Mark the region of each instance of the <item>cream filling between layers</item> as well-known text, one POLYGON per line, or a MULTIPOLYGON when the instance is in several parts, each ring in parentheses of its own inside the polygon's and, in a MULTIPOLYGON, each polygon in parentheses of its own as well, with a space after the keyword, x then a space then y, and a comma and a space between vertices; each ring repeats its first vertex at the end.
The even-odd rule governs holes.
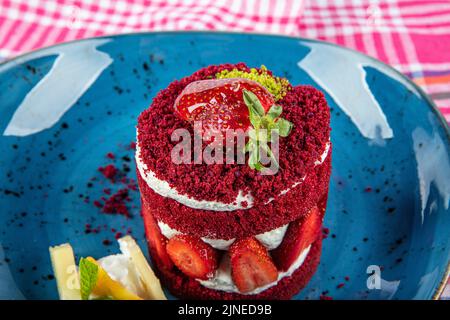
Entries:
MULTIPOLYGON (((249 209, 253 207, 254 199, 250 193, 246 194, 241 190, 239 190, 237 197, 232 203, 225 203, 216 201, 198 200, 190 196, 184 194, 180 194, 176 189, 171 187, 168 182, 157 178, 154 172, 148 169, 147 165, 141 160, 139 142, 137 142, 135 158, 138 170, 140 175, 152 190, 161 196, 170 198, 186 206, 196 209, 216 211, 232 211, 244 209, 249 209)), ((324 162, 328 154, 330 146, 330 142, 327 142, 324 151, 319 158, 314 164, 315 166, 320 165, 324 162)), ((306 176, 303 176, 300 180, 294 183, 288 188, 280 192, 279 195, 283 196, 291 190, 299 185, 305 180, 306 176)), ((265 204, 269 203, 275 199, 274 198, 270 198, 265 204)))
MULTIPOLYGON (((254 237, 269 250, 272 250, 278 247, 281 243, 287 230, 288 224, 286 224, 278 228, 257 235, 254 237)), ((235 238, 227 240, 223 239, 214 239, 206 237, 200 238, 206 243, 219 250, 228 250, 231 245, 235 240, 235 238)), ((162 234, 169 239, 177 235, 182 234, 182 232, 172 228, 167 224, 161 221, 158 221, 158 225, 162 234)))
POLYGON ((135 157, 138 170, 141 176, 146 182, 151 189, 161 196, 170 198, 186 206, 196 209, 219 211, 232 211, 242 209, 247 209, 253 206, 253 197, 249 194, 244 195, 242 190, 239 191, 234 203, 226 203, 214 201, 198 200, 184 194, 180 194, 175 188, 170 187, 169 183, 156 177, 155 173, 148 169, 147 165, 141 160, 139 143, 136 146, 136 153, 135 157))

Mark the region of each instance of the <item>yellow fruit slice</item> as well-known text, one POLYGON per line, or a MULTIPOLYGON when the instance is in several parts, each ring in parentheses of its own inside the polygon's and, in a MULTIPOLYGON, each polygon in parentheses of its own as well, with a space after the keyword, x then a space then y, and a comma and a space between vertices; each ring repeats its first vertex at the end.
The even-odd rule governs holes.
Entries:
POLYGON ((95 259, 91 257, 85 258, 98 266, 98 274, 97 283, 93 290, 93 294, 100 297, 110 297, 116 300, 141 300, 143 299, 128 290, 119 282, 112 279, 104 269, 100 265, 95 259))
POLYGON ((75 261, 73 250, 70 244, 62 244, 61 246, 49 247, 50 257, 57 285, 58 292, 61 300, 81 300, 80 287, 78 273, 75 261))
POLYGON ((118 240, 122 252, 125 256, 129 257, 136 270, 138 277, 142 282, 143 287, 145 287, 147 295, 144 299, 159 300, 167 300, 166 296, 165 296, 163 291, 159 280, 154 273, 147 261, 140 248, 135 241, 131 236, 126 236, 118 240))

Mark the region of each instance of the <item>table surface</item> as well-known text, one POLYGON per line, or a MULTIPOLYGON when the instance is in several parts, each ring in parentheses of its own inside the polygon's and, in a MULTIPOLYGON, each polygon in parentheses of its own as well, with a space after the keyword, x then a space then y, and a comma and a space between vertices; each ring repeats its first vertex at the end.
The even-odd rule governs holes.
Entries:
MULTIPOLYGON (((287 0, 283 1, 269 0, 208 0, 197 2, 190 0, 120 0, 116 1, 68 0, 0 0, 0 61, 39 48, 62 42, 108 34, 143 31, 178 30, 212 30, 267 33, 304 37, 328 41, 366 53, 392 66, 409 77, 429 94, 445 118, 450 122, 450 0, 334 0, 287 0)), ((450 299, 450 284, 442 295, 442 299, 450 299)))

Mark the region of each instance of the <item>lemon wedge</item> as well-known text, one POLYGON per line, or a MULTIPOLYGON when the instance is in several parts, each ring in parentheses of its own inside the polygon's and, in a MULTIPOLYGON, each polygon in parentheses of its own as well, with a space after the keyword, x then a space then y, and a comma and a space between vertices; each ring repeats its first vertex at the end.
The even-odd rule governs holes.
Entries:
POLYGON ((86 259, 91 262, 96 264, 98 267, 98 275, 97 282, 93 290, 93 294, 100 297, 110 297, 117 300, 141 300, 143 299, 128 290, 119 282, 111 278, 108 274, 95 259, 91 257, 87 257, 86 259))
POLYGON ((51 261, 57 285, 58 292, 61 300, 81 300, 80 287, 78 273, 75 261, 73 250, 70 244, 64 244, 49 248, 51 261))

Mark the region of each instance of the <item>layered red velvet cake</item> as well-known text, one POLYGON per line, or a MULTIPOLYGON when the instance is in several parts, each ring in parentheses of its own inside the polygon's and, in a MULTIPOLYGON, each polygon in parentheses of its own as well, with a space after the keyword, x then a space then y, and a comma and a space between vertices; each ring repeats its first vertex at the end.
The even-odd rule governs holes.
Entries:
MULTIPOLYGON (((188 299, 289 299, 305 286, 316 270, 320 259, 322 240, 322 222, 325 211, 331 167, 330 118, 329 109, 323 94, 312 86, 292 86, 286 79, 278 77, 264 67, 252 69, 241 63, 235 65, 227 64, 207 67, 171 84, 159 92, 148 109, 142 112, 138 120, 136 158, 139 187, 141 192, 142 210, 151 257, 162 282, 176 297, 188 299), (246 133, 243 162, 207 163, 198 159, 198 153, 227 139, 225 132, 230 129, 240 129, 246 133), (180 140, 179 134, 175 140, 173 135, 181 129, 188 133, 193 151, 181 151, 183 161, 174 161, 173 152, 180 140), (267 169, 254 150, 268 149, 269 156, 277 156, 275 168, 267 169), (276 128, 279 135, 276 153, 273 149, 274 141, 259 136, 261 131, 276 128), (194 123, 200 121, 203 125, 197 132, 194 123), (202 135, 198 146, 198 132, 202 135)), ((234 136, 236 149, 241 148, 234 136)))

